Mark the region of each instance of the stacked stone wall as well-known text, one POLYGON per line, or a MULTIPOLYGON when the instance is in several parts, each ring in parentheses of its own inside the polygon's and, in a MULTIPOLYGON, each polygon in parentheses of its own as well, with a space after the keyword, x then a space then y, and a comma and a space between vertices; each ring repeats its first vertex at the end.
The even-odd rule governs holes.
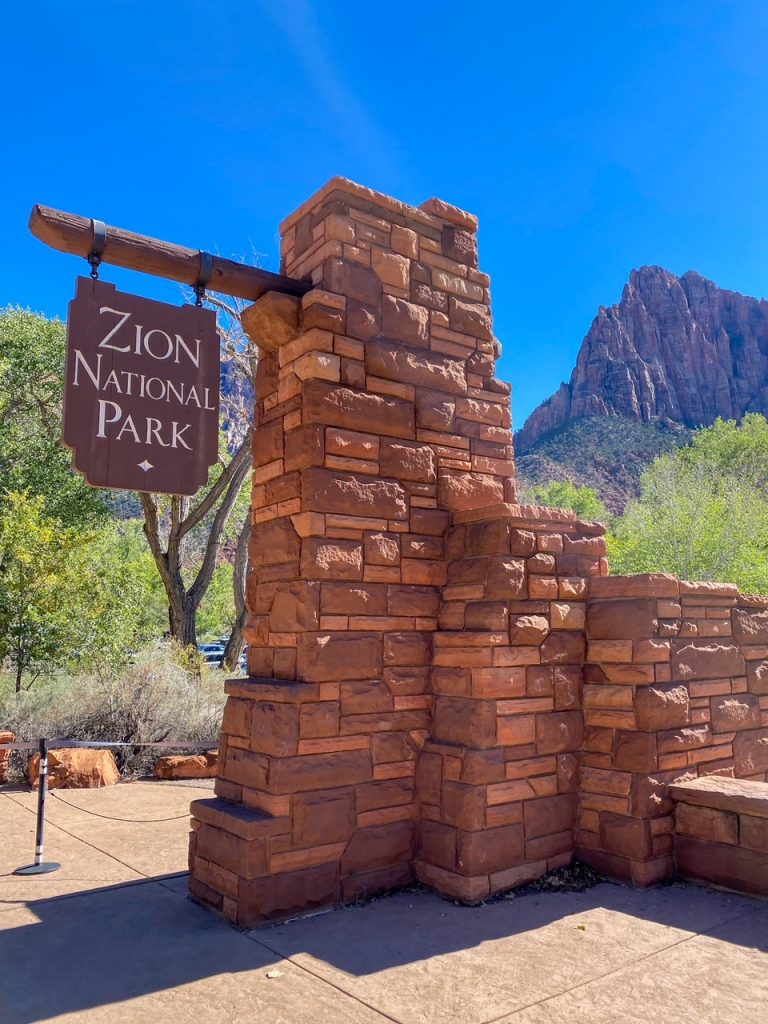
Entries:
POLYGON ((586 629, 588 643, 583 700, 585 725, 577 849, 579 857, 613 874, 647 885, 669 875, 675 869, 673 804, 667 788, 674 783, 714 774, 764 782, 768 771, 768 602, 741 596, 735 586, 687 582, 663 574, 591 579, 586 629))
POLYGON ((676 870, 675 822, 669 786, 714 773, 763 782, 768 775, 768 603, 746 599, 732 587, 684 583, 667 576, 609 577, 602 526, 578 522, 573 513, 516 505, 509 387, 494 376, 499 343, 493 338, 488 277, 477 268, 476 219, 433 198, 417 209, 336 178, 282 225, 283 272, 313 284, 301 300, 271 292, 245 311, 242 323, 262 351, 257 375, 247 607, 248 678, 228 681, 214 798, 192 803, 191 895, 244 927, 422 879, 445 895, 472 902, 545 873, 578 855, 612 874, 646 885, 676 870))

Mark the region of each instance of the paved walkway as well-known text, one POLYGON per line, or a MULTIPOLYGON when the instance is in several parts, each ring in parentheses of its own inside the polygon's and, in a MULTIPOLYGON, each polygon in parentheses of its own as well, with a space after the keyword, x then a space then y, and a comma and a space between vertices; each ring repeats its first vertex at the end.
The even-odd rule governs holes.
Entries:
POLYGON ((51 800, 45 858, 62 862, 61 872, 26 880, 8 873, 32 858, 35 796, 22 791, 0 790, 0 1023, 13 1024, 42 1021, 135 1024, 240 1024, 587 1024, 732 1024, 764 1024, 768 1019, 768 903, 693 887, 669 886, 643 892, 604 883, 582 894, 535 894, 468 910, 417 890, 254 932, 242 933, 185 899, 186 809, 197 790, 152 783, 133 783, 98 791, 66 791, 51 800), (107 819, 114 817, 172 820, 128 824, 107 819))

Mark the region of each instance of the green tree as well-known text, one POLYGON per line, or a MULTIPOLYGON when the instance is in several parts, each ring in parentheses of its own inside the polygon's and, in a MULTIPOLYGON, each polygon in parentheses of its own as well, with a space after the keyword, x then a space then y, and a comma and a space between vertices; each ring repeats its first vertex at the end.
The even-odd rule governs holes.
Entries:
POLYGON ((134 560, 131 564, 141 574, 152 563, 161 589, 152 589, 153 608, 157 594, 164 591, 166 604, 165 621, 158 631, 167 631, 183 646, 197 644, 197 614, 225 552, 232 562, 229 601, 234 613, 222 617, 231 624, 226 656, 229 668, 236 665, 240 654, 245 616, 245 569, 250 518, 246 483, 250 474, 251 417, 250 412, 257 353, 240 326, 240 306, 210 295, 208 300, 217 308, 223 360, 230 384, 222 399, 222 428, 219 463, 212 469, 208 483, 192 498, 120 492, 117 496, 93 489, 71 469, 71 456, 60 444, 65 332, 62 322, 12 308, 0 312, 0 516, 5 495, 25 491, 45 498, 44 514, 66 527, 86 528, 109 519, 111 509, 135 507, 143 518, 143 531, 152 561, 134 560))
POLYGON ((8 308, 0 312, 0 506, 8 494, 25 491, 44 496, 46 514, 65 526, 82 527, 108 519, 108 512, 103 492, 89 487, 80 476, 72 471, 70 453, 60 444, 65 340, 65 329, 63 323, 20 309, 8 308))
POLYGON ((629 503, 624 516, 615 522, 609 541, 609 556, 613 570, 620 573, 651 572, 671 572, 685 579, 735 583, 746 591, 768 593, 768 422, 761 415, 749 414, 740 425, 720 420, 695 434, 689 447, 656 459, 641 477, 639 498, 629 503))
POLYGON ((587 487, 579 487, 570 481, 555 481, 545 484, 536 485, 522 496, 527 503, 553 508, 569 509, 575 512, 580 520, 608 522, 611 516, 593 488, 587 487))
POLYGON ((128 558, 116 524, 85 531, 63 526, 45 513, 43 496, 24 493, 7 494, 0 523, 0 660, 9 662, 14 674, 16 693, 22 689, 26 675, 28 689, 41 672, 68 665, 100 671, 120 667, 131 648, 157 632, 157 617, 148 614, 157 580, 146 573, 147 551, 128 558), (145 563, 143 573, 139 570, 142 559, 145 563))

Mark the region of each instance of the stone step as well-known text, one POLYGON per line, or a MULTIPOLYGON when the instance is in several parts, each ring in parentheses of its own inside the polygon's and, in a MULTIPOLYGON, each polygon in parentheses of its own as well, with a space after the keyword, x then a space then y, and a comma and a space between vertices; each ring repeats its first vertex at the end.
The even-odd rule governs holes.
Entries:
POLYGON ((269 814, 223 798, 214 797, 197 799, 191 802, 190 812, 193 817, 203 823, 223 830, 246 840, 251 840, 290 831, 291 824, 289 817, 275 817, 269 814))

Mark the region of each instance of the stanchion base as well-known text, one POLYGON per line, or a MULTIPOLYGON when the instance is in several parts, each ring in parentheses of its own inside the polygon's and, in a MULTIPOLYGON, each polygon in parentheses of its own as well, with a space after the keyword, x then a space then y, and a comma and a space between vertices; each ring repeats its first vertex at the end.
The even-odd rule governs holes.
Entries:
POLYGON ((49 873, 57 870, 62 866, 58 863, 50 862, 34 865, 29 865, 15 869, 13 875, 32 875, 49 873))

